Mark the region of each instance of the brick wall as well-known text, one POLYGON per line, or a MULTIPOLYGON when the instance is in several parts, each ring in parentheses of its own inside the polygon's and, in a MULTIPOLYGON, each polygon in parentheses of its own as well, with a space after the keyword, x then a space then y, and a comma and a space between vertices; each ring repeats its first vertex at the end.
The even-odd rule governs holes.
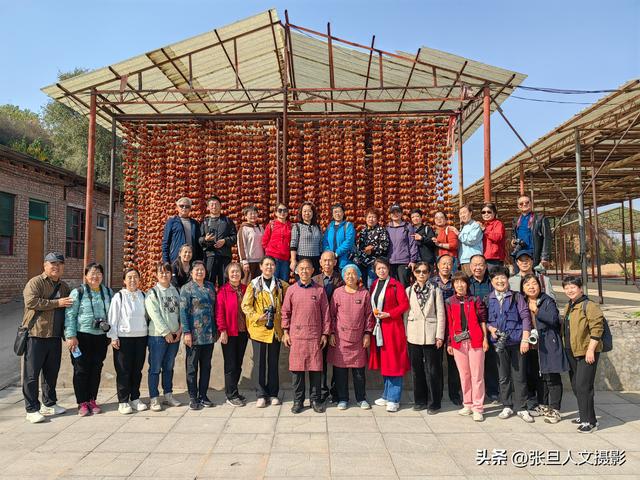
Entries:
MULTIPOLYGON (((45 164, 39 166, 27 161, 20 161, 21 154, 16 158, 14 154, 3 149, 0 153, 0 191, 15 195, 14 206, 14 230, 13 255, 0 255, 0 303, 7 302, 21 295, 28 278, 28 240, 29 200, 33 199, 48 202, 48 219, 46 223, 45 252, 54 251, 65 253, 66 235, 66 210, 68 205, 85 211, 85 189, 83 179, 69 171, 66 175, 61 169, 51 169, 45 164)), ((114 216, 114 262, 112 275, 113 285, 120 285, 122 271, 123 219, 122 205, 116 202, 114 216)), ((109 192, 95 188, 93 217, 90 223, 95 232, 98 213, 108 216, 109 192)), ((80 284, 82 277, 83 259, 66 258, 64 279, 74 285, 80 284)), ((94 259, 95 245, 91 245, 91 258, 94 259)))

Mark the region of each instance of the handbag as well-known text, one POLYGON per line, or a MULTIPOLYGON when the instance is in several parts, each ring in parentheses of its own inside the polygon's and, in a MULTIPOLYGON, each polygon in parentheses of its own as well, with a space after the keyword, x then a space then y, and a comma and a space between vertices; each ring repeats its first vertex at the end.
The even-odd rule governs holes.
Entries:
MULTIPOLYGON (((30 321, 27 327, 19 326, 14 343, 14 352, 17 356, 21 356, 25 354, 29 332, 39 317, 42 311, 38 309, 30 321)), ((53 292, 49 298, 51 301, 57 294, 61 284, 59 281, 55 287, 53 292)))

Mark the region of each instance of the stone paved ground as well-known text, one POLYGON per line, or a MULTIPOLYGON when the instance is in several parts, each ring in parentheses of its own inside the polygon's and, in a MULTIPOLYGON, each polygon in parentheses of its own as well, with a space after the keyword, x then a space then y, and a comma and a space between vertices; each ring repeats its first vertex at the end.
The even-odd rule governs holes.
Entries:
MULTIPOLYGON (((285 390, 283 406, 256 410, 254 402, 243 408, 221 405, 194 413, 181 406, 156 413, 148 411, 127 416, 118 415, 114 390, 102 391, 99 401, 104 404, 106 413, 94 417, 78 418, 74 409, 43 424, 26 424, 20 390, 13 388, 0 391, 0 478, 169 478, 173 479, 216 478, 389 478, 493 478, 497 477, 562 478, 569 476, 584 478, 640 478, 640 393, 598 392, 595 400, 601 428, 593 435, 578 434, 568 420, 575 415, 576 399, 568 392, 563 403, 564 420, 555 426, 539 421, 528 425, 516 417, 505 421, 497 419, 498 406, 489 407, 487 419, 482 423, 458 416, 454 406, 445 401, 442 413, 432 416, 412 411, 409 404, 403 404, 400 413, 388 414, 381 406, 367 412, 354 407, 342 412, 331 406, 322 416, 310 410, 295 416, 290 413, 291 392, 285 390), (619 466, 535 466, 516 468, 509 458, 507 466, 476 465, 477 448, 484 449, 506 449, 509 457, 515 450, 551 452, 560 451, 563 462, 569 449, 575 462, 583 461, 579 452, 601 450, 626 450, 626 462, 619 466)), ((60 404, 67 407, 74 406, 72 391, 65 390, 60 393, 60 404)), ((218 403, 223 401, 222 392, 212 392, 212 399, 218 403)), ((380 392, 369 392, 370 401, 380 392)))

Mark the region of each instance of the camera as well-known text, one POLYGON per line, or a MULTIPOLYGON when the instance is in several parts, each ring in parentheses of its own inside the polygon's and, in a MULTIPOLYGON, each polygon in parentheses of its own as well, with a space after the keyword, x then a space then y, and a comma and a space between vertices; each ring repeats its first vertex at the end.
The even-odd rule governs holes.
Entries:
POLYGON ((270 307, 265 308, 263 312, 266 316, 266 322, 265 327, 270 330, 274 328, 275 311, 275 307, 272 305, 268 306, 270 307))
POLYGON ((523 249, 527 249, 527 245, 522 239, 516 238, 515 240, 515 244, 512 251, 511 255, 515 257, 518 252, 523 249))
POLYGON ((495 343, 495 349, 496 353, 499 353, 505 350, 507 341, 508 339, 508 333, 498 330, 497 329, 496 334, 497 339, 495 343))
POLYGON ((108 323, 106 319, 102 318, 95 318, 93 321, 93 327, 94 329, 98 329, 106 333, 107 332, 111 329, 111 325, 108 323))
POLYGON ((466 330, 458 334, 454 334, 454 338, 453 336, 455 342, 458 343, 462 342, 462 341, 470 339, 470 334, 468 330, 466 330))
POLYGON ((528 343, 532 345, 536 345, 537 344, 539 339, 539 335, 537 329, 532 329, 529 336, 528 343))

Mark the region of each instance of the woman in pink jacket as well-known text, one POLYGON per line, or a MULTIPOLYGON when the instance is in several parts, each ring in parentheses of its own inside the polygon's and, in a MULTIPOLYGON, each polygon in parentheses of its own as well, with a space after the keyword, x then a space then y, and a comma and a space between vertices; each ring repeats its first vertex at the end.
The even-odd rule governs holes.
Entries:
POLYGON ((338 410, 347 410, 349 397, 348 384, 348 375, 351 370, 357 404, 363 409, 371 409, 370 404, 366 401, 365 366, 367 362, 367 349, 370 344, 370 337, 375 324, 371 303, 370 294, 366 288, 359 287, 360 271, 356 265, 348 264, 342 270, 342 276, 345 282, 344 286, 338 288, 333 294, 330 305, 331 326, 330 345, 327 355, 327 362, 333 364, 333 373, 338 399, 338 410))
POLYGON ((262 245, 266 256, 270 256, 276 259, 276 264, 275 277, 284 281, 289 281, 290 244, 291 240, 292 225, 288 218, 288 207, 282 203, 278 203, 275 208, 275 219, 270 221, 265 228, 262 240, 262 245))
POLYGON ((238 384, 241 374, 243 360, 248 340, 248 336, 245 316, 241 308, 242 300, 247 287, 241 283, 243 275, 242 265, 234 262, 228 265, 225 272, 228 281, 220 289, 217 294, 216 305, 216 320, 222 346, 224 361, 225 392, 228 404, 232 406, 244 406, 246 398, 238 392, 238 384))

